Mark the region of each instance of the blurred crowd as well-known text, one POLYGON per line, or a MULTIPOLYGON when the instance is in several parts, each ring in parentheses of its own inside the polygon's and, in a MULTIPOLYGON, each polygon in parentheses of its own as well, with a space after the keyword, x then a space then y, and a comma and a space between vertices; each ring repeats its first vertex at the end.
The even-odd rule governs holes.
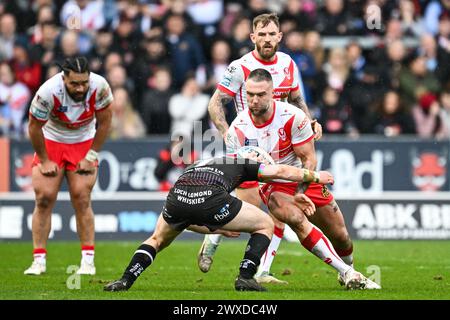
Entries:
MULTIPOLYGON (((361 134, 377 134, 391 137, 406 134, 438 139, 450 138, 450 0, 201 0, 0 0, 0 136, 25 137, 29 102, 41 84, 61 70, 56 63, 67 57, 83 55, 89 58, 91 70, 105 77, 111 85, 115 99, 111 138, 137 138, 155 134, 185 133, 192 132, 194 120, 202 121, 204 130, 210 128, 207 109, 209 99, 228 64, 254 48, 249 36, 253 17, 266 12, 278 12, 284 37, 279 50, 288 53, 298 65, 303 81, 304 96, 313 114, 322 125, 325 134, 343 134, 355 137, 361 134), (326 46, 324 40, 335 37, 346 41, 326 46), (369 40, 373 45, 364 45, 362 40, 369 40)), ((229 121, 233 119, 234 111, 232 105, 226 110, 229 121)))

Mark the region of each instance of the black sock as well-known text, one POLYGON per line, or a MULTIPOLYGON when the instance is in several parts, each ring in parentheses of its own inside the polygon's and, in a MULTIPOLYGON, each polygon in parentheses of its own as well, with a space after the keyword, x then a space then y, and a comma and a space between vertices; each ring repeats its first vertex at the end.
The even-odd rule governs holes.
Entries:
POLYGON ((127 280, 131 286, 134 282, 147 267, 151 265, 156 256, 156 250, 152 246, 145 244, 141 244, 135 252, 129 264, 125 270, 122 278, 127 280))
POLYGON ((260 263, 260 260, 262 256, 267 249, 270 243, 270 239, 266 236, 258 233, 253 233, 248 242, 243 260, 241 261, 240 268, 240 276, 247 279, 251 279, 255 274, 260 263))

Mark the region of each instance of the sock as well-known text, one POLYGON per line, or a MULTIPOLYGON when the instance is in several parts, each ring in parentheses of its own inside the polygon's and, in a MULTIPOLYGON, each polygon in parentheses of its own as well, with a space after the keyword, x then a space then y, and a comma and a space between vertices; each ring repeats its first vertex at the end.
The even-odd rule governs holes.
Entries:
POLYGON ((135 252, 129 264, 125 270, 123 274, 122 278, 127 280, 131 285, 140 275, 147 267, 149 267, 154 260, 156 256, 156 250, 152 246, 145 244, 141 244, 135 252))
POLYGON ((93 244, 92 246, 83 245, 81 250, 82 256, 82 262, 84 262, 88 264, 93 264, 94 262, 94 248, 93 244))
POLYGON ((35 261, 40 264, 46 265, 46 256, 47 252, 45 248, 36 248, 33 250, 33 254, 34 260, 35 261))
POLYGON ((222 239, 222 235, 218 234, 207 234, 209 235, 205 235, 214 245, 218 246, 222 239))
POLYGON ((304 247, 326 263, 333 267, 339 272, 343 274, 347 271, 352 268, 348 265, 338 256, 330 242, 322 232, 317 228, 314 225, 313 228, 308 235, 301 243, 304 247))
POLYGON ((262 234, 258 233, 253 233, 248 242, 243 260, 241 261, 240 268, 240 275, 242 278, 249 279, 253 278, 256 272, 262 256, 264 252, 270 244, 270 239, 266 236, 262 234))
POLYGON ((275 226, 274 229, 274 233, 272 237, 272 239, 268 248, 264 254, 261 259, 260 267, 258 271, 258 275, 264 272, 269 272, 273 261, 284 234, 284 229, 279 228, 275 226))
POLYGON ((353 267, 353 254, 352 256, 353 249, 353 245, 351 245, 350 248, 346 249, 340 249, 336 248, 336 252, 344 262, 352 267, 353 267))

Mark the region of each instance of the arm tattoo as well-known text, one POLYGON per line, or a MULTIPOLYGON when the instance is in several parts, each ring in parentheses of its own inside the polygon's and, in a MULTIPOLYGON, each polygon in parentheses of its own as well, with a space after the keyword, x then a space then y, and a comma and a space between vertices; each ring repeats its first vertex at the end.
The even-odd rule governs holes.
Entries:
POLYGON ((229 127, 225 117, 224 108, 226 104, 232 100, 232 97, 227 94, 217 90, 216 91, 210 101, 208 107, 209 114, 213 122, 216 127, 221 133, 223 135, 225 134, 229 127))
POLYGON ((288 102, 302 110, 308 117, 310 119, 312 119, 307 105, 303 98, 299 95, 298 97, 291 99, 290 97, 288 102))

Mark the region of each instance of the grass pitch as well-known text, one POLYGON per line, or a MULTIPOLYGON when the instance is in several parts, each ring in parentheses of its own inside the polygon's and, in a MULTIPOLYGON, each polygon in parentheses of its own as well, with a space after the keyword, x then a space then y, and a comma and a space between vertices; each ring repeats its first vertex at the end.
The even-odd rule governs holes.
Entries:
POLYGON ((79 242, 50 242, 48 248, 47 273, 41 276, 24 276, 23 271, 31 264, 31 243, 13 242, 0 242, 0 267, 1 281, 0 300, 33 299, 78 299, 141 299, 164 300, 288 300, 329 299, 450 299, 450 241, 356 241, 354 245, 355 261, 355 268, 369 276, 378 270, 383 289, 376 291, 345 291, 337 282, 336 272, 315 257, 298 244, 283 242, 271 270, 278 277, 289 282, 289 285, 266 285, 268 292, 235 292, 234 281, 245 245, 245 241, 230 241, 224 240, 218 250, 210 273, 204 274, 198 270, 196 257, 201 241, 175 241, 169 248, 158 254, 154 264, 144 272, 129 292, 112 293, 103 291, 104 284, 120 277, 131 256, 140 243, 136 242, 96 242, 96 258, 97 276, 83 276, 78 280, 74 274, 74 269, 68 271, 69 265, 77 265, 80 259, 79 242), (69 287, 76 287, 79 282, 79 289, 69 289, 69 287))

